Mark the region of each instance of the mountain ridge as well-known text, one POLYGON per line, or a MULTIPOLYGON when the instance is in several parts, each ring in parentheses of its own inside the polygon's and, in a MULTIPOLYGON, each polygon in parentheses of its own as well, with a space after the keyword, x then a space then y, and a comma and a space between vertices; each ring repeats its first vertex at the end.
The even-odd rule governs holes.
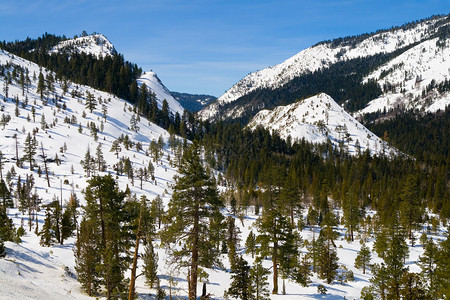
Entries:
MULTIPOLYGON (((449 16, 436 16, 425 20, 402 27, 395 28, 390 31, 382 31, 369 35, 356 36, 352 39, 348 37, 346 43, 342 42, 345 38, 322 42, 299 52, 299 53, 279 64, 247 75, 214 102, 200 111, 199 115, 203 120, 231 119, 239 118, 246 111, 252 109, 271 108, 282 103, 265 104, 261 101, 259 105, 252 104, 253 108, 245 107, 245 103, 249 98, 240 104, 232 104, 252 93, 263 93, 282 88, 288 83, 299 77, 306 76, 310 73, 328 69, 337 63, 359 58, 382 54, 393 53, 398 50, 409 47, 435 36, 446 38, 450 20, 449 16)), ((285 104, 297 100, 292 98, 283 100, 285 104)), ((314 93, 325 92, 319 90, 314 93)), ((287 98, 290 92, 286 92, 287 98)))

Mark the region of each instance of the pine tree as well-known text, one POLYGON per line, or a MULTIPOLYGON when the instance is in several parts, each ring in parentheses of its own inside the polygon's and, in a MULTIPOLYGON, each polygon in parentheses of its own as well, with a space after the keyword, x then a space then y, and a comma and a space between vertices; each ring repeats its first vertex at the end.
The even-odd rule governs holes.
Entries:
POLYGON ((35 137, 33 135, 33 138, 29 132, 25 140, 25 147, 24 152, 25 150, 25 155, 24 159, 28 160, 30 164, 30 170, 33 171, 34 154, 35 155, 36 154, 37 142, 35 137))
POLYGON ((12 219, 8 217, 7 210, 5 207, 1 207, 0 210, 0 240, 5 241, 12 241, 14 238, 15 232, 14 225, 12 219))
MULTIPOLYGON (((108 299, 122 295, 125 290, 124 279, 124 273, 131 259, 126 251, 131 246, 130 231, 132 227, 130 223, 133 219, 133 210, 127 211, 124 200, 126 193, 119 190, 117 184, 109 173, 107 176, 95 176, 88 181, 88 185, 85 190, 85 198, 86 202, 85 211, 85 229, 80 231, 79 240, 82 242, 77 243, 76 252, 77 258, 83 265, 85 261, 90 260, 91 253, 84 251, 93 248, 98 254, 94 266, 98 282, 104 285, 108 299), (92 239, 91 243, 88 238, 92 239)), ((86 266, 79 265, 80 272, 91 273, 89 269, 86 272, 86 266)), ((83 282, 79 281, 86 286, 90 277, 83 282)), ((88 286, 86 289, 89 293, 88 286)), ((85 277, 89 275, 82 275, 85 277)))
POLYGON ((160 196, 158 194, 153 200, 151 203, 150 212, 150 214, 153 219, 153 220, 157 221, 158 227, 158 229, 160 229, 164 213, 164 207, 163 202, 160 196))
POLYGON ((208 237, 208 225, 213 214, 219 210, 223 205, 219 198, 215 182, 208 174, 203 166, 200 156, 200 149, 196 142, 184 152, 183 162, 179 170, 180 176, 176 178, 173 195, 169 204, 168 217, 172 221, 162 234, 162 240, 167 244, 179 244, 184 246, 180 247, 173 247, 171 251, 172 260, 179 266, 188 267, 189 271, 189 278, 188 282, 189 292, 189 300, 195 300, 197 293, 197 287, 198 267, 202 265, 210 267, 216 265, 216 260, 218 253, 211 253, 215 249, 208 237))
POLYGON ((319 277, 327 281, 328 284, 332 283, 335 278, 337 274, 338 267, 338 259, 337 254, 336 247, 334 243, 334 233, 331 226, 326 226, 321 232, 319 237, 317 241, 318 245, 318 271, 319 277))
POLYGON ((379 296, 380 299, 387 299, 389 282, 389 272, 384 263, 380 263, 382 264, 375 264, 373 267, 373 276, 370 280, 371 284, 370 288, 372 296, 373 298, 373 294, 379 296))
POLYGON ((288 211, 290 218, 291 222, 291 226, 294 227, 294 216, 297 209, 301 208, 300 201, 300 195, 298 185, 298 177, 295 173, 293 167, 289 173, 284 182, 280 197, 282 202, 284 203, 288 211))
POLYGON ((250 270, 250 283, 249 292, 251 299, 258 300, 263 300, 270 299, 269 294, 268 284, 267 280, 270 273, 267 269, 263 267, 261 260, 257 260, 250 270))
POLYGON ((393 220, 394 224, 387 231, 387 247, 383 257, 384 262, 380 264, 375 264, 373 267, 373 273, 374 275, 370 281, 371 281, 374 293, 383 299, 400 299, 401 282, 403 277, 407 272, 409 268, 405 268, 404 263, 405 259, 408 254, 408 248, 406 242, 404 233, 401 228, 398 227, 397 220, 393 220))
POLYGON ((95 163, 97 165, 97 169, 99 173, 100 172, 106 171, 106 162, 103 156, 102 148, 102 144, 100 142, 97 146, 96 150, 96 154, 95 163))
POLYGON ((45 131, 47 129, 47 125, 46 121, 45 116, 43 113, 41 116, 40 126, 41 124, 41 129, 45 131))
POLYGON ((354 192, 350 191, 349 190, 343 200, 344 222, 348 229, 349 234, 352 242, 354 241, 354 232, 360 222, 361 217, 361 213, 359 207, 358 200, 354 192))
POLYGON ((121 149, 119 140, 114 140, 112 143, 111 147, 110 152, 114 152, 116 155, 116 156, 118 160, 118 156, 122 149, 121 149))
POLYGON ((143 273, 146 279, 146 284, 152 289, 157 282, 158 280, 157 274, 158 262, 158 255, 154 250, 152 242, 149 238, 148 241, 143 254, 142 253, 143 267, 143 273))
POLYGON ((384 259, 387 251, 388 249, 388 232, 386 229, 382 228, 381 228, 376 235, 376 238, 374 244, 374 250, 377 252, 378 256, 384 259))
POLYGON ((246 253, 251 253, 253 259, 256 252, 256 237, 252 230, 250 232, 246 240, 245 245, 246 249, 246 253))
POLYGON ((428 292, 432 299, 437 299, 437 289, 438 291, 437 282, 437 278, 436 274, 437 264, 438 248, 431 238, 425 243, 424 247, 424 251, 423 255, 419 257, 419 261, 418 264, 422 269, 421 273, 424 278, 429 285, 428 292))
POLYGON ((413 242, 413 235, 412 231, 417 228, 421 221, 422 215, 421 203, 420 201, 418 188, 416 176, 412 174, 407 176, 402 188, 400 196, 401 200, 399 209, 400 217, 401 224, 408 230, 409 239, 413 242))
POLYGON ((234 269, 232 269, 231 281, 229 289, 227 290, 227 294, 240 299, 244 300, 251 299, 251 297, 249 294, 249 290, 251 285, 250 268, 246 260, 241 257, 243 256, 238 256, 234 269))
POLYGON ((308 255, 303 255, 303 256, 300 262, 298 272, 298 279, 297 281, 305 287, 311 282, 310 278, 312 274, 312 266, 308 255))
POLYGON ((361 269, 362 267, 363 273, 364 274, 365 274, 366 268, 369 267, 370 263, 371 257, 370 249, 364 244, 363 244, 355 260, 355 264, 354 264, 356 268, 361 269))
POLYGON ((272 294, 278 294, 278 268, 280 267, 285 277, 286 276, 291 276, 295 277, 295 271, 293 267, 296 263, 296 259, 298 255, 298 250, 296 246, 297 242, 296 243, 297 238, 294 234, 290 223, 286 217, 280 214, 280 212, 274 209, 274 210, 265 209, 261 218, 257 219, 257 225, 261 233, 257 238, 257 242, 262 245, 259 251, 262 256, 270 256, 272 260, 273 270, 273 278, 274 286, 272 294))
POLYGON ((95 161, 93 157, 91 155, 89 145, 88 148, 83 161, 82 159, 81 162, 80 162, 86 172, 86 176, 89 177, 91 176, 91 171, 95 171, 95 161))
POLYGON ((86 102, 85 106, 87 110, 88 108, 91 113, 92 113, 95 108, 96 108, 97 102, 94 95, 88 91, 86 91, 86 102))
POLYGON ((99 265, 101 262, 101 235, 100 228, 95 224, 95 220, 86 220, 84 217, 80 224, 79 235, 74 248, 75 262, 75 269, 77 273, 77 278, 83 288, 90 297, 97 293, 102 282, 99 265))
POLYGON ((76 228, 76 222, 75 224, 76 216, 74 219, 74 215, 76 215, 76 211, 73 210, 77 208, 75 208, 70 206, 70 204, 69 204, 64 211, 61 218, 61 244, 68 238, 72 236, 74 231, 76 228))
POLYGON ((138 125, 139 123, 137 118, 136 115, 133 114, 130 119, 130 129, 133 131, 138 132, 140 128, 139 127, 138 125))
POLYGON ((44 77, 42 73, 43 72, 40 72, 38 77, 38 81, 37 90, 36 92, 40 94, 41 101, 43 99, 45 90, 45 82, 44 77))
POLYGON ((13 202, 11 196, 11 194, 4 180, 2 179, 0 182, 0 196, 2 209, 6 211, 7 208, 9 208, 13 207, 13 202))
POLYGON ((425 290, 422 278, 419 274, 415 273, 406 272, 403 276, 400 283, 400 295, 401 299, 415 300, 430 299, 434 299, 428 296, 425 290))
POLYGON ((438 253, 437 260, 436 277, 438 281, 439 291, 438 293, 441 298, 443 294, 447 300, 450 298, 450 279, 448 275, 450 272, 450 242, 449 235, 447 235, 446 239, 440 243, 440 248, 438 253))
POLYGON ((408 247, 407 247, 404 234, 400 231, 396 229, 392 229, 392 233, 389 240, 389 250, 384 260, 385 260, 386 266, 389 273, 390 280, 389 281, 389 293, 393 299, 400 299, 399 295, 400 291, 400 282, 403 276, 407 272, 407 268, 404 267, 404 263, 405 259, 408 254, 408 247))
POLYGON ((225 235, 228 251, 228 257, 230 262, 231 268, 233 270, 236 266, 237 268, 236 263, 239 263, 238 256, 237 252, 239 248, 239 232, 240 234, 239 228, 235 226, 235 218, 229 215, 226 219, 226 223, 227 229, 225 235))
POLYGON ((47 207, 46 212, 46 217, 44 220, 44 224, 40 234, 41 237, 40 244, 44 246, 49 246, 53 244, 55 242, 54 235, 52 232, 52 227, 53 227, 51 214, 50 209, 50 207, 47 207))

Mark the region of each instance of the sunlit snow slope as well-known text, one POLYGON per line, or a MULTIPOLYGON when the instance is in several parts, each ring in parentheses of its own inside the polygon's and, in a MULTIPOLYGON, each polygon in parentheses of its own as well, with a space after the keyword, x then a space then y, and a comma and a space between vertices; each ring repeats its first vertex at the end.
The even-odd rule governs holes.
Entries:
POLYGON ((145 83, 145 84, 150 90, 152 92, 156 95, 158 106, 161 110, 163 101, 166 100, 168 104, 169 108, 173 114, 179 113, 182 117, 184 109, 178 101, 174 98, 170 92, 164 85, 155 73, 151 71, 148 72, 144 72, 138 80, 138 85, 141 86, 145 83))
POLYGON ((272 110, 262 110, 251 121, 248 126, 254 128, 261 126, 274 132, 278 133, 281 137, 286 139, 290 136, 292 141, 304 139, 313 143, 326 143, 328 138, 336 149, 341 147, 353 154, 364 152, 368 149, 371 154, 394 154, 398 152, 389 146, 350 115, 329 96, 323 93, 286 106, 281 106, 277 107, 272 110))

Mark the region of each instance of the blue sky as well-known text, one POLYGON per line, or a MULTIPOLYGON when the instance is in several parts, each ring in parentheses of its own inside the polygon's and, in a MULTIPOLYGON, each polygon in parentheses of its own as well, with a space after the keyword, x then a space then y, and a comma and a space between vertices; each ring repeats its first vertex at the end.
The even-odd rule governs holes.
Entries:
POLYGON ((248 73, 279 63, 308 47, 323 40, 375 31, 437 14, 448 14, 450 10, 450 0, 401 0, 395 1, 375 0, 317 0, 313 1, 291 0, 217 1, 213 0, 136 0, 132 1, 100 0, 48 0, 42 1, 0 0, 0 40, 11 41, 28 37, 36 38, 46 32, 71 37, 84 31, 104 33, 127 60, 136 63, 144 69, 155 71, 166 86, 173 91, 209 94, 219 96, 248 73))

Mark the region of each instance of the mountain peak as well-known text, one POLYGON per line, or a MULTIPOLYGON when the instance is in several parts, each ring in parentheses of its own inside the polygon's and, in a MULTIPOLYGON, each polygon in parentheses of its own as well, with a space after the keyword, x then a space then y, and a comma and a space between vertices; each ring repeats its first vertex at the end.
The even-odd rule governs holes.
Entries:
POLYGON ((289 136, 293 141, 304 139, 313 143, 326 143, 329 139, 335 148, 345 148, 351 154, 355 154, 369 150, 371 154, 394 153, 398 153, 396 150, 390 147, 383 141, 371 132, 350 115, 341 107, 328 95, 323 92, 314 96, 301 100, 289 105, 276 107, 272 110, 263 110, 256 114, 247 127, 254 129, 259 126, 263 127, 279 134, 282 138, 287 139, 289 136))
POLYGON ((117 52, 111 42, 102 34, 93 34, 63 41, 58 44, 50 50, 50 53, 59 53, 63 52, 70 53, 80 53, 91 54, 97 57, 113 56, 117 54, 117 52))
POLYGON ((178 112, 180 116, 183 115, 184 109, 178 101, 174 98, 170 92, 164 85, 159 78, 155 72, 151 71, 146 71, 140 76, 137 81, 139 86, 143 86, 144 82, 148 89, 155 94, 157 102, 159 108, 161 108, 164 100, 168 102, 169 109, 170 109, 174 115, 178 112))

